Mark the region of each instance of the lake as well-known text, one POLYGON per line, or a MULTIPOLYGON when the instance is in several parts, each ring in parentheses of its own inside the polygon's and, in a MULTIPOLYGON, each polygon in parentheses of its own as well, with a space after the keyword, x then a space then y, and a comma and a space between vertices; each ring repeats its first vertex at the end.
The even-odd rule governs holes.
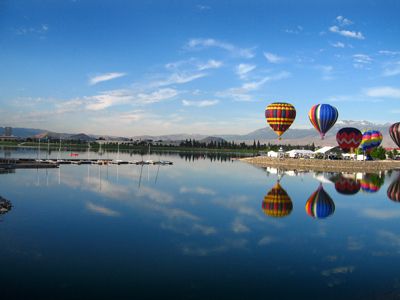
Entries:
MULTIPOLYGON (((21 170, 0 174, 0 196, 12 204, 11 210, 4 208, 0 216, 0 278, 3 299, 257 299, 297 299, 306 297, 316 299, 398 299, 400 295, 400 183, 398 171, 375 174, 352 174, 297 172, 291 171, 283 173, 271 168, 263 169, 223 156, 179 154, 167 156, 151 155, 150 160, 163 159, 173 161, 173 166, 107 165, 63 165, 58 169, 21 170)), ((6 151, 1 149, 0 157, 37 157, 38 153, 32 150, 6 151)), ((130 160, 142 160, 139 154, 108 153, 102 157, 130 160)), ((80 153, 81 157, 98 158, 98 153, 80 153)), ((56 157, 57 153, 46 154, 42 151, 41 156, 56 157)), ((64 152, 60 157, 68 157, 68 152, 64 152)))

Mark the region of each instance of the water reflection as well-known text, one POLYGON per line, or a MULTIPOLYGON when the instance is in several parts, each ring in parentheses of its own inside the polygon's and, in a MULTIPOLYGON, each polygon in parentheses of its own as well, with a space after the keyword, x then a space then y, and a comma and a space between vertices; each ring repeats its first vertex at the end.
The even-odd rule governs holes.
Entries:
POLYGON ((276 184, 268 193, 264 198, 264 200, 262 203, 262 208, 265 214, 269 216, 276 217, 284 217, 289 215, 293 209, 293 205, 291 200, 287 192, 283 189, 278 181, 276 184))
POLYGON ((321 183, 318 188, 308 199, 305 206, 305 209, 308 215, 314 218, 320 219, 325 218, 333 214, 335 210, 335 205, 332 199, 324 189, 322 183, 321 183))
POLYGON ((0 196, 0 215, 6 214, 7 213, 12 209, 12 205, 10 201, 0 196))
POLYGON ((400 202, 400 176, 398 176, 390 185, 388 188, 387 193, 388 198, 393 201, 398 202, 400 202))
POLYGON ((335 188, 338 193, 346 195, 353 195, 358 193, 360 189, 361 185, 360 184, 356 179, 354 175, 350 174, 341 174, 334 180, 335 184, 335 188))
POLYGON ((379 174, 370 173, 366 173, 368 174, 363 175, 361 180, 360 182, 361 190, 364 192, 369 193, 373 193, 377 192, 384 183, 384 177, 379 174))

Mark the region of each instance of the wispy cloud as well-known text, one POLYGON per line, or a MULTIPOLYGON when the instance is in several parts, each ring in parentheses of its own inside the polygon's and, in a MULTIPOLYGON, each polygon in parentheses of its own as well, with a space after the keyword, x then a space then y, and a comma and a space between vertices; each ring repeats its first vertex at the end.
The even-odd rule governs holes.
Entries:
POLYGON ((385 220, 387 219, 400 218, 400 211, 394 210, 382 210, 372 209, 371 208, 363 210, 363 214, 368 217, 370 218, 377 219, 385 220))
POLYGON ((192 39, 186 44, 185 48, 189 50, 198 50, 200 49, 213 47, 222 49, 227 51, 231 53, 232 55, 247 58, 253 58, 255 55, 253 49, 247 48, 240 48, 232 44, 214 39, 210 38, 206 39, 200 38, 196 39, 192 39))
POLYGON ((47 33, 49 29, 49 26, 46 24, 41 24, 40 26, 34 27, 20 27, 15 29, 15 33, 18 35, 28 35, 30 34, 43 35, 47 33))
POLYGON ((253 71, 256 67, 256 65, 248 64, 240 63, 242 64, 237 65, 236 68, 236 74, 242 79, 246 78, 249 72, 253 71))
POLYGON ((336 21, 338 24, 338 25, 343 27, 346 26, 352 25, 353 23, 352 21, 340 15, 336 17, 336 21))
POLYGON ((373 60, 369 55, 363 54, 357 54, 353 55, 353 66, 356 68, 363 68, 367 65, 371 64, 373 60))
POLYGON ((385 50, 381 50, 377 52, 382 55, 394 56, 399 55, 400 55, 400 51, 395 51, 385 50))
POLYGON ((97 205, 91 202, 89 202, 86 204, 86 208, 90 211, 94 213, 99 214, 110 217, 116 217, 120 215, 120 213, 111 209, 107 208, 106 207, 97 205))
POLYGON ((364 94, 369 97, 373 97, 390 98, 400 98, 400 90, 399 88, 395 88, 388 86, 380 86, 382 87, 377 87, 369 88, 364 90, 364 94))
POLYGON ((91 85, 95 85, 101 82, 107 81, 125 76, 127 75, 126 73, 110 72, 112 73, 107 73, 99 75, 94 76, 90 78, 89 79, 89 84, 91 85))
POLYGON ((219 100, 202 100, 198 101, 182 100, 182 104, 185 106, 189 106, 200 107, 206 107, 213 106, 219 103, 219 100))
POLYGON ((352 38, 356 39, 363 40, 365 39, 364 35, 360 32, 352 31, 341 29, 337 26, 331 26, 329 29, 329 31, 333 32, 345 37, 352 38))
POLYGON ((293 29, 294 28, 290 29, 286 29, 282 30, 286 33, 291 34, 298 34, 302 32, 303 31, 303 27, 299 25, 297 26, 293 29))
POLYGON ((206 62, 206 63, 198 65, 198 70, 200 71, 210 69, 215 69, 219 68, 224 64, 220 61, 215 60, 211 59, 206 62))
POLYGON ((395 76, 400 74, 400 61, 399 61, 392 63, 387 66, 383 71, 382 75, 386 77, 388 77, 395 76))
POLYGON ((333 79, 332 73, 333 71, 333 67, 329 65, 319 65, 315 67, 317 68, 316 69, 320 70, 322 74, 322 79, 325 80, 329 80, 333 79))
POLYGON ((345 44, 341 42, 337 42, 335 43, 331 43, 331 46, 337 48, 345 48, 345 44))
POLYGON ((277 55, 270 52, 264 52, 264 56, 270 64, 271 63, 276 64, 281 63, 286 59, 282 57, 277 55))
POLYGON ((197 6, 196 4, 196 8, 201 11, 207 11, 211 10, 211 7, 207 5, 198 4, 197 6))
POLYGON ((181 72, 179 73, 174 73, 170 75, 167 78, 156 81, 151 83, 150 85, 159 87, 171 85, 176 84, 183 84, 188 83, 197 79, 203 78, 204 77, 208 75, 205 73, 191 73, 181 72))
POLYGON ((237 218, 237 220, 236 218, 232 224, 232 231, 235 233, 245 233, 250 231, 250 229, 244 224, 243 224, 241 220, 237 218))

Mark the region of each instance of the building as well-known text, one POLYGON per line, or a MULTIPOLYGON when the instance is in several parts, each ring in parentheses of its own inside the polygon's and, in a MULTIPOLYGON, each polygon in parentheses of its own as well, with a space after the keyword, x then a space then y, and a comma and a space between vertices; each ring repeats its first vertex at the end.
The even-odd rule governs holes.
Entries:
POLYGON ((4 136, 8 137, 12 136, 12 127, 5 127, 4 130, 4 136))

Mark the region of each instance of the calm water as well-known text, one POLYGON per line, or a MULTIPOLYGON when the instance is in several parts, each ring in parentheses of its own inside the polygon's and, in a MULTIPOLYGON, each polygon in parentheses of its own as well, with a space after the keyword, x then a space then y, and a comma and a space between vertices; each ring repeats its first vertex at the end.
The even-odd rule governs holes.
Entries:
MULTIPOLYGON (((221 299, 296 299, 308 297, 314 299, 398 299, 400 295, 400 204, 393 200, 400 199, 398 173, 370 174, 285 173, 277 186, 278 175, 274 169, 261 169, 237 161, 181 156, 149 157, 174 161, 174 166, 98 165, 63 165, 59 169, 39 170, 18 170, 14 173, 0 175, 0 196, 10 201, 13 206, 10 211, 0 215, 0 277, 2 299, 221 299)), ((36 157, 36 153, 25 151, 17 153, 0 151, 0 157, 36 157)), ((120 154, 120 159, 141 160, 141 155, 120 154)), ((111 159, 116 154, 108 154, 111 159)))

